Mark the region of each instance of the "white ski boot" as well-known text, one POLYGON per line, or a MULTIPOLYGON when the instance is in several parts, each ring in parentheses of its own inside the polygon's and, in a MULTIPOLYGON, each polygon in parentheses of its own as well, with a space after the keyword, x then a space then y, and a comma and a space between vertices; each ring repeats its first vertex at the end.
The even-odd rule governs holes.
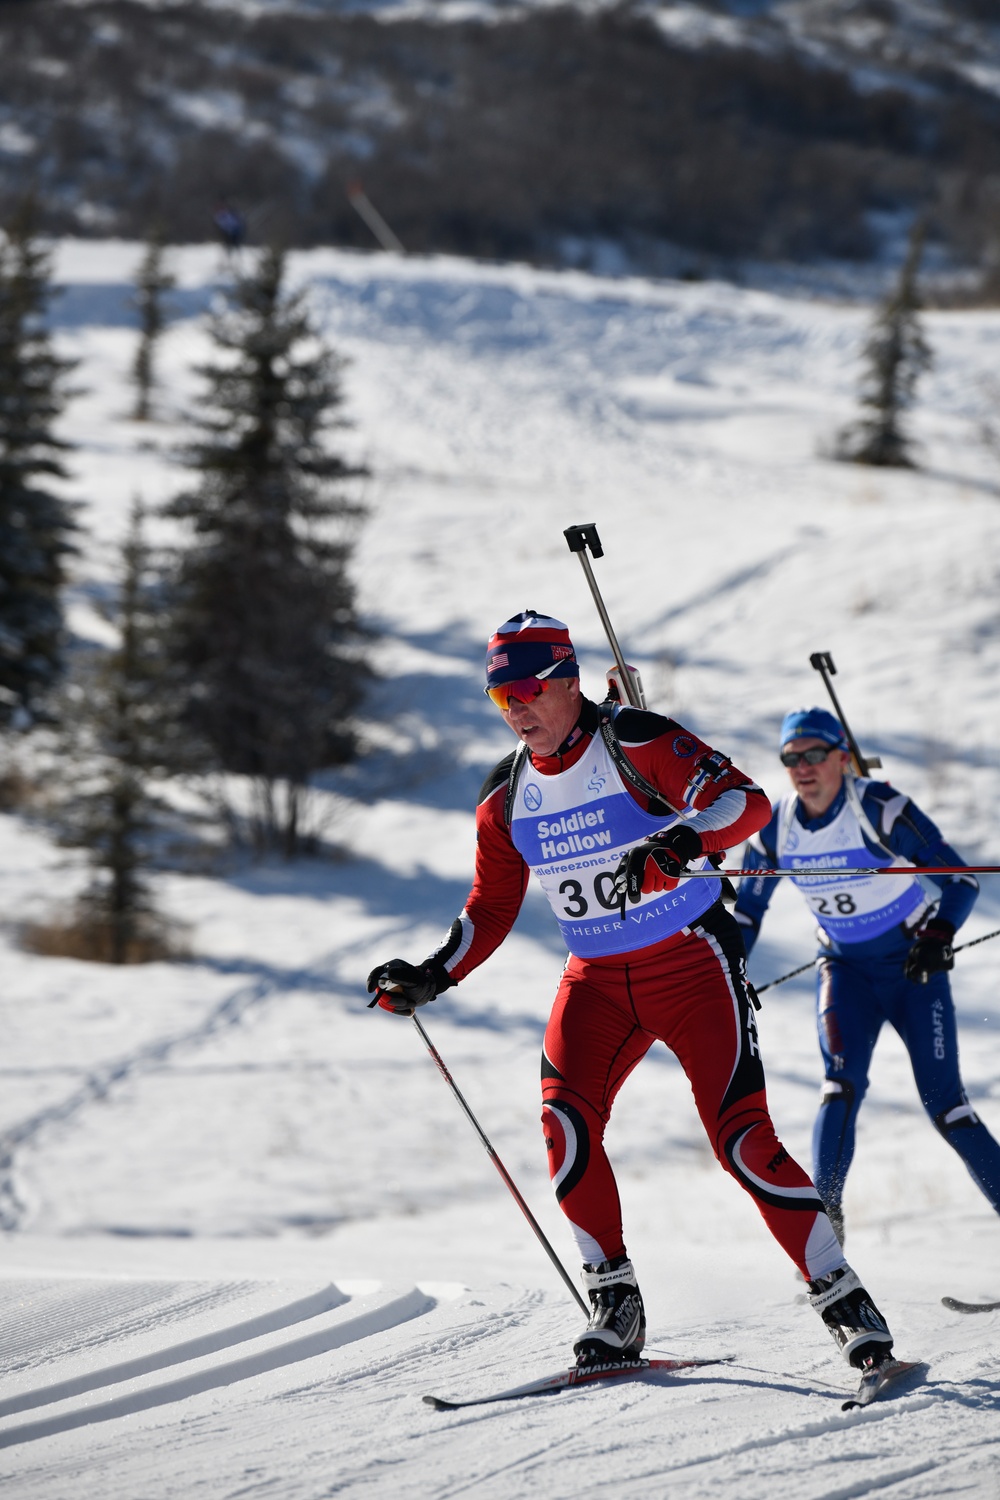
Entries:
POLYGON ((845 1358, 854 1367, 878 1366, 891 1356, 893 1339, 886 1322, 853 1270, 846 1265, 808 1283, 810 1303, 820 1315, 845 1358))
POLYGON ((594 1266, 584 1264, 582 1278, 590 1299, 592 1310, 588 1327, 574 1345, 578 1366, 612 1363, 625 1363, 638 1359, 645 1341, 645 1315, 642 1297, 636 1281, 634 1268, 626 1256, 594 1266))

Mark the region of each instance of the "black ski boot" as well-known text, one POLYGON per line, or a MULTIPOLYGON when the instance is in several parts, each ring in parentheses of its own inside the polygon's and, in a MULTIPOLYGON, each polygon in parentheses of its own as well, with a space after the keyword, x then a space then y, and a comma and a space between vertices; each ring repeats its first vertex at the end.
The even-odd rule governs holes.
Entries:
POLYGON ((854 1271, 847 1265, 808 1283, 810 1303, 820 1315, 845 1358, 856 1368, 876 1368, 891 1356, 893 1338, 885 1320, 874 1304, 854 1271))
POLYGON ((584 1264, 582 1278, 590 1299, 592 1310, 588 1327, 574 1345, 578 1367, 588 1367, 596 1364, 625 1363, 638 1359, 645 1341, 645 1313, 633 1266, 625 1255, 595 1266, 584 1264))

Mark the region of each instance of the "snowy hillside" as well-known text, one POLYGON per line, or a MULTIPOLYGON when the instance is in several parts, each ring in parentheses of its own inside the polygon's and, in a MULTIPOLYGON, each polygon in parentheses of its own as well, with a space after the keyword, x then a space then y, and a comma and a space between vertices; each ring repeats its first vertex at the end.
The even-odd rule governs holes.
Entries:
MULTIPOLYGON (((690 48, 711 45, 795 50, 858 68, 869 85, 889 79, 904 83, 913 70, 956 71, 978 87, 1000 91, 998 18, 989 0, 907 0, 907 4, 858 4, 856 0, 644 0, 634 9, 654 17, 669 37, 690 48)), ((254 15, 262 13, 338 14, 370 11, 386 22, 420 17, 439 24, 483 17, 496 21, 515 20, 528 11, 554 7, 555 0, 251 0, 202 0, 202 5, 254 15)), ((615 7, 617 0, 588 0, 578 7, 590 13, 615 7)), ((161 8, 165 0, 143 0, 150 8, 161 8)))
MULTIPOLYGON (((162 878, 162 902, 192 927, 192 961, 119 971, 23 954, 14 926, 80 888, 81 864, 18 817, 0 816, 3 1080, 0 1102, 0 1485, 19 1500, 191 1497, 663 1497, 996 1497, 1000 1380, 995 1315, 963 1319, 940 1306, 941 1294, 1000 1297, 1000 1224, 921 1112, 898 1039, 881 1038, 846 1198, 849 1254, 894 1325, 900 1354, 929 1361, 926 1380, 866 1414, 841 1412, 851 1379, 753 1208, 710 1158, 679 1067, 659 1044, 623 1091, 608 1138, 625 1196, 627 1234, 649 1307, 651 1352, 733 1358, 692 1374, 447 1415, 420 1404, 421 1393, 485 1392, 566 1364, 580 1318, 408 1023, 367 1009, 363 977, 379 958, 423 955, 462 905, 472 864, 474 795, 508 735, 480 687, 484 639, 509 613, 530 605, 567 619, 583 652, 585 689, 599 693, 608 651, 564 526, 595 521, 608 554, 595 566, 614 622, 650 696, 780 793, 775 736, 784 709, 823 698, 809 652, 831 650, 854 731, 968 856, 1000 863, 1000 468, 978 439, 1000 343, 1000 313, 936 313, 926 320, 936 359, 914 418, 924 467, 910 474, 832 465, 817 450, 852 412, 863 311, 710 284, 676 285, 319 251, 293 259, 328 333, 351 360, 346 378, 357 445, 374 472, 355 566, 382 676, 367 713, 372 754, 334 783, 339 859, 162 878)), ((219 279, 217 252, 195 248, 177 257, 180 316, 163 345, 163 421, 143 430, 127 419, 134 245, 65 242, 59 249, 58 339, 86 388, 64 423, 89 530, 71 597, 73 628, 92 635, 132 495, 156 502, 180 483, 168 459, 205 345, 198 318, 219 279)), ((537 1051, 562 957, 549 915, 532 895, 512 937, 486 967, 426 1011, 427 1028, 565 1264, 576 1272, 572 1242, 550 1197, 537 1114, 537 1051)), ((807 976, 768 993, 760 1020, 773 1115, 786 1146, 806 1163, 820 1075, 807 976)), ((999 939, 959 957, 955 981, 966 1084, 989 1126, 1000 1131, 999 939)), ((809 959, 811 925, 792 891, 776 898, 750 972, 762 983, 809 959)), ((989 877, 963 939, 1000 926, 1000 883, 989 877)))
MULTIPOLYGON (((856 0, 642 0, 632 10, 653 17, 666 36, 688 48, 716 46, 794 52, 856 71, 857 82, 868 89, 891 82, 904 88, 916 87, 912 75, 927 71, 940 79, 950 72, 987 92, 1000 93, 1000 20, 988 0, 909 0, 902 5, 858 4, 856 0)), ((250 0, 202 0, 202 6, 256 16, 265 13, 332 16, 369 11, 386 23, 420 18, 437 25, 483 18, 494 22, 515 21, 528 12, 555 7, 563 0, 250 0)), ((619 0, 576 0, 586 13, 615 9, 619 0)), ((163 8, 164 0, 142 0, 149 8, 163 8)))
POLYGON ((371 249, 377 241, 356 209, 358 178, 406 250, 659 276, 745 278, 754 262, 823 268, 836 261, 877 274, 897 266, 914 217, 928 219, 927 271, 939 293, 996 300, 996 143, 1000 120, 1000 17, 992 0, 597 0, 555 5, 548 0, 225 0, 162 4, 152 0, 48 0, 44 5, 0 5, 0 215, 34 188, 49 234, 144 237, 160 226, 173 242, 198 243, 213 234, 213 216, 225 206, 242 211, 252 241, 371 249))

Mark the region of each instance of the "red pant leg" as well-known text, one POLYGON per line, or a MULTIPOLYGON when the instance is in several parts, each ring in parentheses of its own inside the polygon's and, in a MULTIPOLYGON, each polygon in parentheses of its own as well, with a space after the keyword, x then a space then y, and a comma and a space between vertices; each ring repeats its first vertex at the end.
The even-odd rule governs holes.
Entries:
POLYGON ((594 1264, 624 1252, 619 1193, 602 1143, 616 1092, 656 1038, 662 1039, 676 1054, 689 1079, 699 1113, 720 1164, 752 1195, 770 1231, 809 1280, 842 1264, 844 1259, 811 1181, 777 1139, 767 1106, 764 1074, 753 1013, 746 990, 744 949, 737 925, 720 905, 693 924, 690 934, 624 964, 605 965, 570 959, 546 1031, 543 1065, 543 1124, 557 1197, 572 1226, 584 1259, 594 1264))
POLYGON ((603 1145, 604 1133, 618 1089, 655 1040, 638 1025, 629 998, 623 969, 597 969, 570 958, 558 991, 546 1032, 542 1062, 543 1126, 551 1174, 558 1201, 572 1228, 584 1261, 594 1265, 624 1253, 621 1207, 615 1179, 603 1145))
POLYGON ((669 953, 668 973, 656 976, 653 965, 632 965, 631 980, 639 1021, 662 1038, 678 1057, 689 1079, 700 1116, 720 1164, 750 1193, 772 1234, 808 1280, 843 1264, 843 1255, 810 1178, 778 1141, 767 1105, 765 1079, 756 1026, 745 983, 745 956, 738 927, 728 913, 716 906, 691 926, 691 935, 669 953))

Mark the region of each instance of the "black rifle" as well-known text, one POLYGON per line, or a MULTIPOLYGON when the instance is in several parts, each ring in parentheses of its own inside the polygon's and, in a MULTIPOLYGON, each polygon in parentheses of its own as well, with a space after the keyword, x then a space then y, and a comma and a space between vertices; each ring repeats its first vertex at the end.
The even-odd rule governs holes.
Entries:
POLYGON ((856 774, 862 777, 868 777, 871 768, 881 768, 882 763, 880 758, 876 756, 863 757, 848 724, 830 679, 837 672, 830 652, 813 652, 810 657, 810 663, 813 668, 820 672, 848 742, 852 764, 856 774))

